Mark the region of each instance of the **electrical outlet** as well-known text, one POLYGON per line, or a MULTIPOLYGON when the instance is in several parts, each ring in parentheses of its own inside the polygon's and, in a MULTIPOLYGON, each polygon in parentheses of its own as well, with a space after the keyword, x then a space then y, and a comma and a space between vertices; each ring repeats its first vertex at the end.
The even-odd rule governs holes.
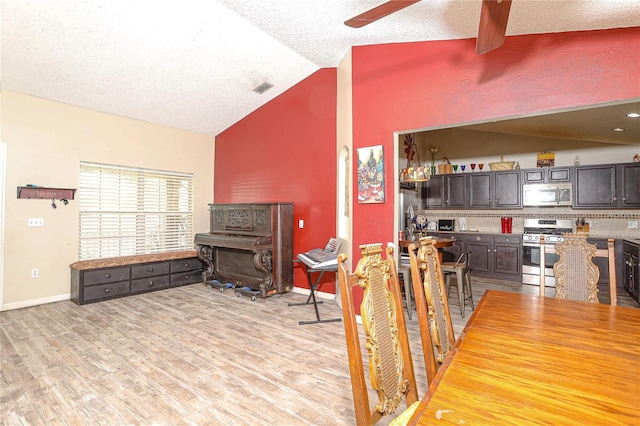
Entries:
POLYGON ((32 269, 31 272, 31 278, 38 278, 39 276, 39 270, 37 269, 32 269))
POLYGON ((42 218, 28 218, 28 227, 40 227, 44 226, 44 219, 42 218))
POLYGON ((638 227, 638 221, 628 221, 628 228, 631 229, 637 229, 638 227))
POLYGON ((304 220, 300 219, 299 222, 299 228, 304 228, 304 220))

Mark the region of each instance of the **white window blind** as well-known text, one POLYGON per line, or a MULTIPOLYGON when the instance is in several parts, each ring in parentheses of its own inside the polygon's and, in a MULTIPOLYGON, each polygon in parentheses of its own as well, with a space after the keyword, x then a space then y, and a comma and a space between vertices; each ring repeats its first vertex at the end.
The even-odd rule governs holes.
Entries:
POLYGON ((79 256, 80 260, 184 250, 193 248, 192 222, 193 218, 193 175, 181 173, 81 162, 78 197, 80 214, 80 231, 79 256))

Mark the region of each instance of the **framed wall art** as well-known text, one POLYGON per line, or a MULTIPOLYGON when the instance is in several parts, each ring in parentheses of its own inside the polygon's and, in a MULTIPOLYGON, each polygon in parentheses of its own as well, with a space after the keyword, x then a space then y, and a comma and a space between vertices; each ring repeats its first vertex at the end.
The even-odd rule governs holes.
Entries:
POLYGON ((382 144, 376 146, 357 148, 358 196, 358 203, 384 203, 385 199, 384 170, 384 157, 382 144))

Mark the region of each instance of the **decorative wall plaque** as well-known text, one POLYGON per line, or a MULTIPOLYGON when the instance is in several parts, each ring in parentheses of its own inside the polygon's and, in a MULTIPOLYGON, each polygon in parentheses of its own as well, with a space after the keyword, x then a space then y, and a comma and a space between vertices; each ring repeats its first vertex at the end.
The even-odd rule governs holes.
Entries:
POLYGON ((49 188, 30 186, 19 186, 17 189, 17 199, 55 199, 60 200, 64 199, 73 201, 76 189, 49 188))

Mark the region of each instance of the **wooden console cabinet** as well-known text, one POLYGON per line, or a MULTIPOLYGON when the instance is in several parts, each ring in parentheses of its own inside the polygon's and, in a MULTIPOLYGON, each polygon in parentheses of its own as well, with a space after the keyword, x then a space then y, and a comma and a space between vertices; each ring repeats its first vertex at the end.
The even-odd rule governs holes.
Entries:
POLYGON ((101 301, 152 291, 201 282, 202 278, 203 264, 196 256, 194 251, 173 253, 94 260, 77 262, 71 265, 71 300, 79 305, 101 301))

